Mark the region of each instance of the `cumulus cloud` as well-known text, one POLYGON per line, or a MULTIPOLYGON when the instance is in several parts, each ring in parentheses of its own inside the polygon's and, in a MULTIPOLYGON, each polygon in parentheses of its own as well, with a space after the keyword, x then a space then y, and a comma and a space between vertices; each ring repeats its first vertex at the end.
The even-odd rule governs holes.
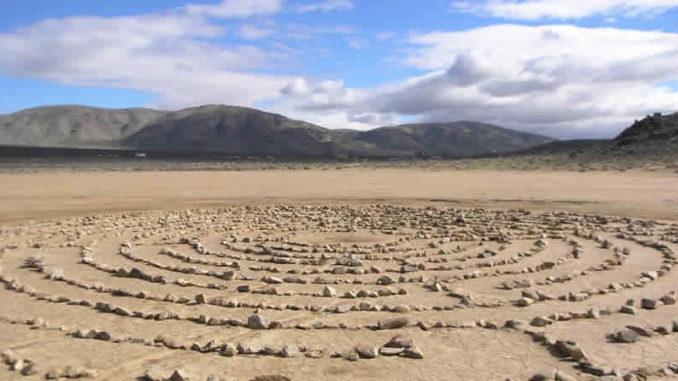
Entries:
MULTIPOLYGON (((243 17, 262 13, 264 8, 250 8, 240 13, 226 12, 235 0, 199 7, 223 7, 218 14, 214 8, 183 8, 165 13, 119 17, 78 17, 42 21, 0 35, 0 72, 6 76, 41 79, 72 86, 98 86, 139 90, 157 96, 153 106, 173 109, 208 103, 219 103, 249 106, 265 105, 266 109, 333 128, 368 128, 395 123, 401 118, 434 121, 475 120, 564 138, 611 136, 645 114, 678 110, 678 92, 665 84, 678 79, 678 34, 652 31, 638 31, 613 28, 587 28, 564 25, 542 26, 498 25, 451 32, 417 33, 398 43, 389 62, 421 73, 416 76, 370 88, 350 88, 342 78, 316 78, 306 75, 303 67, 285 67, 284 74, 273 74, 295 54, 281 39, 305 39, 324 34, 343 34, 346 41, 364 36, 347 26, 321 27, 239 20, 227 30, 215 17, 243 17), (264 38, 269 31, 254 25, 264 25, 276 29, 276 43, 262 45, 227 43, 221 38, 227 33, 237 33, 245 39, 264 38)), ((242 0, 240 4, 255 4, 242 0)))
POLYGON ((678 7, 678 0, 597 0, 575 1, 551 0, 484 0, 472 1, 467 0, 453 2, 453 10, 482 14, 501 18, 521 20, 537 20, 546 18, 559 19, 579 19, 594 16, 609 16, 613 15, 628 16, 635 16, 642 15, 651 16, 665 12, 670 9, 678 7))
POLYGON ((560 25, 535 27, 511 25, 500 25, 455 32, 438 32, 411 35, 409 52, 394 59, 406 65, 429 71, 423 75, 373 89, 334 89, 318 97, 309 95, 297 106, 304 109, 344 111, 352 115, 374 114, 391 115, 413 115, 424 121, 476 120, 564 138, 612 136, 636 118, 657 111, 674 111, 678 109, 678 93, 658 84, 678 77, 678 34, 602 28, 596 29, 560 25))
POLYGON ((279 59, 279 53, 245 45, 223 47, 209 42, 210 38, 218 37, 224 30, 202 18, 185 14, 169 13, 123 17, 81 17, 43 21, 0 36, 0 71, 8 76, 42 79, 73 86, 100 86, 133 89, 156 94, 158 98, 156 105, 171 108, 204 103, 251 103, 264 99, 275 93, 288 81, 286 77, 251 73, 256 69, 269 67, 279 59))
POLYGON ((298 7, 298 12, 301 13, 315 12, 319 11, 322 12, 326 12, 338 10, 351 10, 355 7, 352 0, 324 0, 326 1, 321 1, 304 4, 298 7))

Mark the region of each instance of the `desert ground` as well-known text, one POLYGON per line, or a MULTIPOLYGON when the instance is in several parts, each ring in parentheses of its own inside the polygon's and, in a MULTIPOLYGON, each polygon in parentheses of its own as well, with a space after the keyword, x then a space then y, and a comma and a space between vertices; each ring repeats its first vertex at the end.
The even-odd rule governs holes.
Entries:
POLYGON ((2 380, 32 380, 83 377, 106 380, 392 380, 614 380, 671 379, 678 373, 678 273, 673 270, 678 250, 678 175, 673 171, 525 171, 352 168, 337 170, 175 171, 108 172, 48 171, 0 174, 0 339, 2 380))

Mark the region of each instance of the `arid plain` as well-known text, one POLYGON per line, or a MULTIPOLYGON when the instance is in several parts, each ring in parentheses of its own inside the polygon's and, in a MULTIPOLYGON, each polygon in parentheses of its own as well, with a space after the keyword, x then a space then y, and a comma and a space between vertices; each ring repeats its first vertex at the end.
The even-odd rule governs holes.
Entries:
POLYGON ((383 169, 365 168, 344 169, 216 171, 72 172, 0 173, 0 263, 3 287, 0 291, 0 345, 5 365, 0 370, 0 380, 90 377, 114 380, 251 380, 263 375, 270 380, 396 380, 659 379, 675 377, 678 345, 678 276, 674 268, 678 246, 678 175, 673 171, 530 171, 383 169))

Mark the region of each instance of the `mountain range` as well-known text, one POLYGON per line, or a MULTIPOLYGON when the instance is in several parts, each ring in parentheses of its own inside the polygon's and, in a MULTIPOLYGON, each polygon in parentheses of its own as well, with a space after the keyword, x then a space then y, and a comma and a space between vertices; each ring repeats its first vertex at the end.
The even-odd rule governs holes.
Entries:
POLYGON ((139 108, 115 110, 81 106, 51 106, 34 108, 0 116, 0 145, 17 146, 79 148, 107 148, 157 151, 210 152, 237 155, 289 157, 463 157, 495 153, 503 153, 523 150, 553 141, 548 137, 508 129, 493 125, 475 122, 429 123, 382 127, 366 131, 329 129, 280 115, 243 107, 216 105, 207 105, 170 112, 139 108))
POLYGON ((678 154, 678 113, 668 115, 654 114, 635 122, 614 139, 559 141, 543 136, 476 122, 424 123, 375 128, 367 131, 329 129, 313 124, 250 108, 219 105, 207 105, 175 111, 162 111, 143 108, 107 109, 82 106, 50 106, 28 109, 7 115, 0 115, 0 145, 20 147, 102 148, 183 154, 210 154, 248 156, 266 156, 295 158, 343 158, 356 157, 379 158, 432 157, 452 158, 508 154, 547 155, 557 153, 586 154, 592 158, 611 155, 636 156, 665 156, 678 154))

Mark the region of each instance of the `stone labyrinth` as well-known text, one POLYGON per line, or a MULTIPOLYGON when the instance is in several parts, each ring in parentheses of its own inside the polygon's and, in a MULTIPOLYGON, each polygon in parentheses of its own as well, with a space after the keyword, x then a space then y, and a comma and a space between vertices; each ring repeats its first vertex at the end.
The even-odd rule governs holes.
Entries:
POLYGON ((378 205, 346 206, 267 206, 112 214, 2 227, 1 236, 0 344, 4 366, 0 373, 2 379, 46 379, 89 377, 111 379, 185 380, 388 379, 614 379, 635 380, 672 377, 678 366, 678 320, 676 260, 678 223, 553 212, 506 211, 378 205))

